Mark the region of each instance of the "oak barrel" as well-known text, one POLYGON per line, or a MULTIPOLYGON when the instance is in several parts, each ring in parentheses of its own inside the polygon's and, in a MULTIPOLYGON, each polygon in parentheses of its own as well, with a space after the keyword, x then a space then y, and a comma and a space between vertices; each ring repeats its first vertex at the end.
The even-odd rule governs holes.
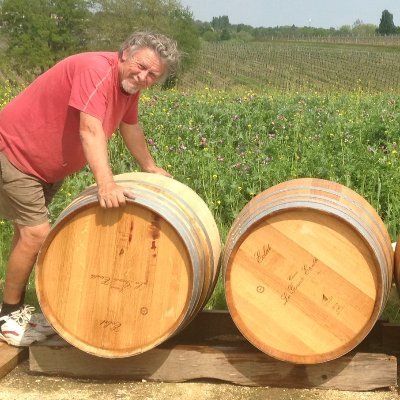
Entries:
POLYGON ((237 216, 227 236, 222 263, 227 304, 234 322, 243 335, 255 346, 266 354, 281 360, 299 364, 314 364, 334 359, 348 352, 363 340, 377 320, 384 307, 391 287, 393 268, 393 251, 386 227, 372 206, 362 197, 347 187, 330 181, 310 178, 302 178, 288 181, 269 188, 250 200, 237 216))
POLYGON ((400 293, 400 234, 395 245, 394 267, 394 280, 397 287, 398 292, 400 293))
POLYGON ((97 186, 91 186, 78 195, 58 217, 39 253, 36 266, 36 288, 41 310, 59 334, 72 345, 86 352, 102 357, 115 358, 131 356, 147 351, 168 339, 188 324, 205 305, 211 295, 218 276, 221 247, 219 232, 213 217, 203 200, 189 187, 173 179, 156 174, 136 172, 114 176, 119 185, 132 189, 136 199, 128 201, 125 207, 106 209, 100 207, 96 196, 97 186))

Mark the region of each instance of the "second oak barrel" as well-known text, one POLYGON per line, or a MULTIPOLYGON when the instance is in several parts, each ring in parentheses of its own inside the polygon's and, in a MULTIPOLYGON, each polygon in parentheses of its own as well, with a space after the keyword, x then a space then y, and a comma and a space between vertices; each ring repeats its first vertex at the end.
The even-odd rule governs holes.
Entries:
POLYGON ((250 200, 234 221, 227 238, 222 263, 228 308, 237 327, 252 344, 267 354, 281 360, 301 364, 319 363, 336 358, 348 352, 363 340, 378 319, 386 302, 391 287, 393 268, 393 252, 390 238, 384 224, 372 206, 361 196, 341 184, 321 179, 301 178, 281 183, 266 190, 250 200))

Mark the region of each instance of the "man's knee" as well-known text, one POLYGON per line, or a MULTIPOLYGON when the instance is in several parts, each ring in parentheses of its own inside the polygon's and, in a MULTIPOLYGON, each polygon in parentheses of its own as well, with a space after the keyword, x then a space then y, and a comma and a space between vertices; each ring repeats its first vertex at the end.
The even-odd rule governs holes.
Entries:
POLYGON ((34 226, 24 226, 18 225, 19 236, 19 240, 21 244, 31 247, 39 248, 44 241, 50 230, 50 226, 47 222, 42 224, 34 226))

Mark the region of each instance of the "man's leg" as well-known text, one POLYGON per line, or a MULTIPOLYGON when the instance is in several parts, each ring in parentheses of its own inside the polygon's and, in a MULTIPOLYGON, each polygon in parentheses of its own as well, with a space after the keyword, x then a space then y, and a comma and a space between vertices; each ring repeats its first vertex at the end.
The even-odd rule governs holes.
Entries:
POLYGON ((50 225, 48 221, 34 226, 25 226, 14 223, 14 234, 9 257, 6 267, 6 274, 3 298, 3 302, 7 304, 19 304, 23 299, 23 295, 35 262, 37 255, 44 240, 50 230, 50 225))
POLYGON ((0 214, 7 219, 14 222, 14 234, 10 248, 9 258, 6 267, 5 284, 0 314, 0 340, 16 346, 26 346, 35 341, 44 339, 47 334, 55 333, 46 320, 39 314, 33 314, 34 307, 24 304, 25 290, 38 253, 43 242, 50 229, 47 206, 58 189, 61 183, 48 184, 33 176, 24 174, 10 163, 4 154, 0 152, 0 214))
POLYGON ((44 324, 33 321, 33 314, 34 308, 27 305, 23 305, 25 290, 38 253, 43 242, 50 229, 49 221, 33 226, 25 226, 14 223, 14 234, 11 246, 10 255, 6 267, 6 272, 2 308, 0 314, 0 339, 12 345, 19 346, 27 346, 36 341, 44 340, 47 334, 55 333, 47 322, 44 324))

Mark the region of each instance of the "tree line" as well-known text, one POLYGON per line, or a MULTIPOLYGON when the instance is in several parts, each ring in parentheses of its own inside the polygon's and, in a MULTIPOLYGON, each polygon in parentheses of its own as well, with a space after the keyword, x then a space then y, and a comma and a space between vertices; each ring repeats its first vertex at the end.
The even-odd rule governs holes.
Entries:
POLYGON ((209 41, 230 40, 235 39, 241 41, 263 40, 263 39, 291 37, 315 37, 348 36, 350 35, 355 36, 388 35, 393 35, 400 34, 400 27, 396 27, 394 23, 393 16, 388 10, 383 10, 379 26, 372 24, 366 24, 358 19, 351 25, 342 25, 339 29, 331 28, 319 28, 308 26, 300 27, 294 26, 258 27, 242 24, 230 24, 229 16, 223 16, 213 17, 210 22, 196 21, 199 34, 204 40, 209 41))

